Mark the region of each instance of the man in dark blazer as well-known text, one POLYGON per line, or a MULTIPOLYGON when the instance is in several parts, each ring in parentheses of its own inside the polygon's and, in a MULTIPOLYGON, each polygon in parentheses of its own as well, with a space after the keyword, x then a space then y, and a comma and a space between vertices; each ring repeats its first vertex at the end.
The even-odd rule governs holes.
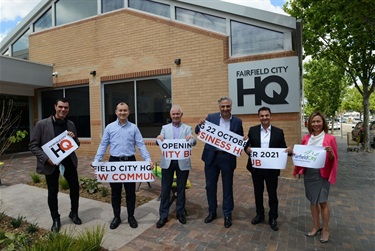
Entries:
MULTIPOLYGON (((207 195, 209 215, 205 219, 205 223, 209 223, 217 218, 217 184, 219 175, 221 171, 223 190, 223 199, 222 210, 224 218, 224 227, 229 228, 232 224, 232 212, 234 207, 233 188, 233 176, 236 165, 236 156, 219 149, 206 143, 202 155, 202 159, 205 163, 206 194, 207 195)), ((195 129, 195 133, 199 133, 201 124, 203 124, 206 120, 239 135, 243 136, 242 120, 232 115, 231 112, 232 102, 230 98, 226 97, 221 97, 218 101, 220 112, 209 114, 206 119, 201 119, 195 129)))
MULTIPOLYGON (((256 207, 256 215, 252 220, 252 224, 257 224, 264 221, 265 218, 263 202, 264 181, 266 184, 269 200, 269 205, 270 209, 269 214, 269 223, 273 231, 278 231, 278 225, 276 220, 278 217, 278 200, 277 196, 278 178, 280 174, 280 170, 276 169, 269 169, 253 168, 251 158, 248 158, 247 168, 251 173, 253 182, 256 207)), ((261 124, 249 128, 248 141, 245 147, 245 151, 249 156, 251 152, 251 148, 285 148, 288 153, 292 153, 292 149, 287 147, 284 136, 283 130, 270 124, 271 118, 271 110, 267 107, 262 107, 258 110, 258 114, 261 124)))
MULTIPOLYGON (((79 146, 80 144, 74 123, 66 118, 69 111, 69 102, 65 98, 61 98, 56 101, 54 106, 56 113, 53 115, 47 118, 37 122, 31 134, 29 146, 30 151, 37 157, 37 163, 36 172, 45 175, 48 189, 48 204, 53 222, 51 229, 54 232, 58 232, 61 226, 60 219, 60 215, 58 211, 58 195, 60 170, 58 165, 55 165, 42 149, 42 146, 66 130, 68 131, 68 135, 72 137, 79 146)), ((79 185, 77 169, 78 161, 76 154, 73 152, 60 163, 64 168, 64 172, 63 174, 68 183, 70 189, 71 209, 69 216, 70 219, 77 225, 81 224, 81 220, 78 216, 79 194, 79 185)))

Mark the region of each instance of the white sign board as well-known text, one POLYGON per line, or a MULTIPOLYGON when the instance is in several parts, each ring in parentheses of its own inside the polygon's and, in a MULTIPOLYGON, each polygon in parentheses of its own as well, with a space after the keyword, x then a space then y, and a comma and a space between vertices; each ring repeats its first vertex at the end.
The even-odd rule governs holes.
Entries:
POLYGON ((65 131, 59 135, 42 146, 42 149, 55 165, 57 165, 74 151, 78 148, 78 146, 72 137, 69 136, 67 131, 65 131))
POLYGON ((252 152, 251 151, 250 156, 252 163, 252 167, 256 168, 265 169, 285 169, 286 167, 288 154, 285 150, 287 149, 283 148, 251 148, 252 152))
POLYGON ((242 153, 247 141, 242 140, 244 137, 234 133, 210 122, 206 121, 205 120, 205 124, 200 125, 200 130, 198 135, 198 139, 206 143, 215 147, 219 150, 227 152, 236 156, 240 156, 242 153))
POLYGON ((259 108, 265 106, 269 107, 273 113, 296 112, 300 112, 300 104, 301 90, 298 61, 298 57, 286 57, 282 58, 236 63, 228 65, 229 96, 232 100, 232 114, 257 114, 259 108))
POLYGON ((149 162, 145 161, 127 161, 123 162, 96 162, 98 163, 93 162, 92 165, 95 169, 95 173, 97 178, 97 181, 102 183, 107 182, 117 183, 128 182, 153 182, 155 179, 153 172, 152 174, 152 169, 149 162))
POLYGON ((180 160, 190 158, 193 145, 190 143, 185 139, 166 139, 162 141, 158 139, 157 141, 160 148, 165 159, 172 160, 180 160))
POLYGON ((292 159, 295 166, 298 166, 310 168, 323 168, 325 164, 326 156, 326 152, 325 147, 321 146, 315 146, 299 145, 295 144, 293 150, 293 155, 292 159))

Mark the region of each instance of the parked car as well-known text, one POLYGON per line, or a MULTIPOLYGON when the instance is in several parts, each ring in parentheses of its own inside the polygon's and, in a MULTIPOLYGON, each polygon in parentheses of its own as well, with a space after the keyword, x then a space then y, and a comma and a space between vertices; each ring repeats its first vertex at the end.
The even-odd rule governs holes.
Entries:
MULTIPOLYGON (((333 124, 333 131, 334 130, 340 130, 341 128, 341 123, 335 121, 333 124)), ((331 130, 332 128, 332 122, 329 122, 328 125, 329 130, 331 130)))
POLYGON ((357 137, 360 131, 363 130, 363 122, 357 122, 357 124, 356 125, 351 128, 353 128, 351 132, 352 136, 352 140, 355 141, 357 141, 357 137))
POLYGON ((375 121, 371 121, 369 126, 370 130, 369 135, 370 143, 374 148, 375 146, 375 121))

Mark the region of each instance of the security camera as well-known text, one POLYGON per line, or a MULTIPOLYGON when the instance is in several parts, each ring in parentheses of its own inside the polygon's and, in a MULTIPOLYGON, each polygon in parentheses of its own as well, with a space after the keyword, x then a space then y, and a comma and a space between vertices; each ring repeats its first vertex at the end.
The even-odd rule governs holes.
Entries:
POLYGON ((57 77, 58 76, 58 72, 54 72, 53 71, 52 76, 57 77))

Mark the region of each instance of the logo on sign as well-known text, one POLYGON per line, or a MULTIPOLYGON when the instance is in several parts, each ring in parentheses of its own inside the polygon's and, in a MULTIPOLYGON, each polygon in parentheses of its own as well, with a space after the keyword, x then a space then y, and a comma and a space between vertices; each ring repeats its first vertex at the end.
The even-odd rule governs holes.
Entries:
POLYGON ((71 149, 73 147, 72 142, 67 139, 65 139, 61 141, 62 142, 56 144, 57 148, 53 146, 52 145, 51 150, 58 159, 60 157, 59 152, 61 152, 63 154, 67 151, 71 149))
POLYGON ((244 106, 244 95, 255 95, 255 105, 261 105, 262 101, 269 104, 288 104, 286 98, 288 95, 289 88, 287 82, 280 76, 273 75, 267 77, 262 80, 261 77, 254 77, 254 81, 255 87, 246 89, 244 87, 243 78, 237 78, 237 98, 238 106, 244 106), (281 89, 280 94, 273 90, 273 96, 268 96, 266 92, 266 87, 272 83, 280 86, 281 89))

